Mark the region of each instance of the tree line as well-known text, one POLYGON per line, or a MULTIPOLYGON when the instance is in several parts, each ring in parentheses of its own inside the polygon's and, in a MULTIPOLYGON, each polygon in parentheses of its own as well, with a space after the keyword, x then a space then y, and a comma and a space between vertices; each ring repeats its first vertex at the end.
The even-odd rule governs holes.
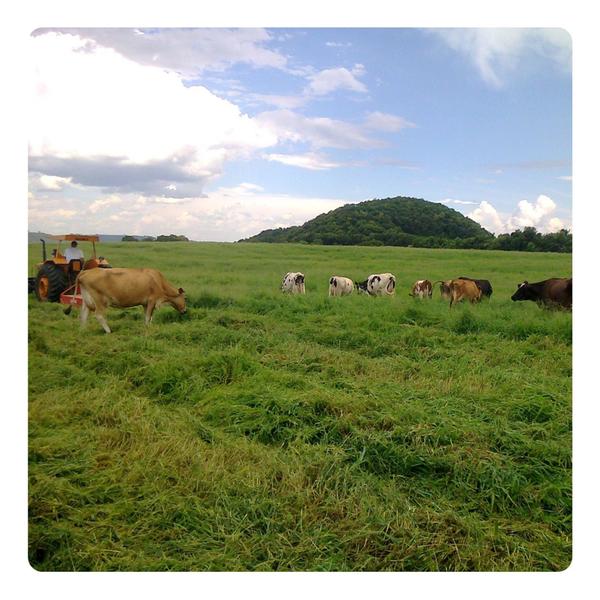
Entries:
POLYGON ((155 242, 190 241, 186 236, 182 235, 168 234, 170 235, 160 235, 155 237, 151 236, 140 236, 124 235, 121 239, 121 241, 126 242, 136 242, 140 241, 147 242, 155 242))

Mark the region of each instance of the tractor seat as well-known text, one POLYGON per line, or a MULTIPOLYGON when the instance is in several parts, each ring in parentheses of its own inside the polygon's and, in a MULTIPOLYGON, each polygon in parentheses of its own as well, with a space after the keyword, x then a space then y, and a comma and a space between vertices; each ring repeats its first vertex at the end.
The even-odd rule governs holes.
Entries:
POLYGON ((83 261, 79 258, 73 258, 73 259, 69 261, 69 266, 67 267, 69 272, 69 274, 74 273, 79 273, 83 268, 83 261))

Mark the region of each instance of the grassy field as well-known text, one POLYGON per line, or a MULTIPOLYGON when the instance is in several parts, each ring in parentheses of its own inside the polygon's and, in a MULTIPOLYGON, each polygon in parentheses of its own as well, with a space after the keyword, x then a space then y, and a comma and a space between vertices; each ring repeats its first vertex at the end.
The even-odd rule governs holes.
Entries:
MULTIPOLYGON (((571 274, 571 255, 477 251, 252 244, 123 243, 101 247, 114 266, 155 267, 188 293, 188 315, 181 316, 167 306, 158 311, 150 328, 144 326, 142 308, 109 310, 110 335, 106 335, 93 317, 81 332, 76 311, 65 317, 60 306, 29 300, 29 531, 31 565, 41 570, 563 570, 571 560, 571 314, 541 310, 534 304, 509 301, 517 282, 571 274), (419 302, 407 296, 411 284, 418 278, 440 279, 464 275, 491 279, 495 291, 490 302, 449 309, 436 292, 432 301, 419 302), (327 298, 328 279, 333 273, 361 280, 370 273, 389 271, 398 276, 397 296, 327 298), (306 274, 306 297, 284 296, 278 290, 284 272, 299 270, 306 274)), ((30 246, 30 268, 39 260, 39 245, 30 246)))

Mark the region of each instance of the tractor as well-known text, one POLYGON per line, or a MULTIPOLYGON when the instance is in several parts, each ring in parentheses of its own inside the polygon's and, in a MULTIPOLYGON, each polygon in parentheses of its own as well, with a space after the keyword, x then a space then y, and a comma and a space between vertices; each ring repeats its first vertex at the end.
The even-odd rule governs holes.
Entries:
POLYGON ((100 241, 98 235, 65 234, 49 236, 49 238, 58 242, 56 248, 52 251, 51 258, 47 257, 45 239, 40 239, 42 246, 42 262, 37 265, 37 276, 29 278, 29 292, 34 291, 39 301, 46 302, 59 302, 64 304, 81 306, 81 299, 76 280, 79 271, 95 268, 111 268, 104 257, 96 257, 96 250, 95 243, 100 241), (64 241, 83 241, 92 243, 92 255, 88 260, 76 259, 68 261, 62 253, 60 245, 64 241))

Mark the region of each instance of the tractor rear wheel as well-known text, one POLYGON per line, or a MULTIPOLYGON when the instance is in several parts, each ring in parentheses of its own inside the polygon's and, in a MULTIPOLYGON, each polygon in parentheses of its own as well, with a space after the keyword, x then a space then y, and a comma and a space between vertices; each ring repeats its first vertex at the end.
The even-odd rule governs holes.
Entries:
POLYGON ((42 301, 57 302, 61 294, 68 286, 68 278, 65 272, 59 267, 51 263, 44 263, 39 270, 36 279, 35 292, 38 300, 42 301))

